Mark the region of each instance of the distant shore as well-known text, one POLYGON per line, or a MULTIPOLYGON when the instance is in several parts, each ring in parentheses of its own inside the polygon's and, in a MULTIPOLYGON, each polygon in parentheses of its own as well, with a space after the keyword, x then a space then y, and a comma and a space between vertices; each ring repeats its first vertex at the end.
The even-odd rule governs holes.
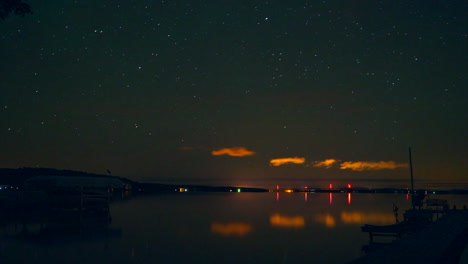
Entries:
MULTIPOLYGON (((33 177, 42 176, 54 176, 73 177, 75 176, 101 178, 110 178, 117 179, 129 186, 133 194, 146 194, 176 192, 182 193, 189 192, 298 192, 321 193, 404 193, 410 193, 410 190, 403 188, 352 188, 348 186, 347 188, 324 188, 314 187, 292 188, 276 188, 272 189, 237 186, 219 186, 175 183, 171 184, 153 183, 143 183, 131 180, 127 178, 114 176, 110 175, 96 174, 79 171, 54 169, 50 168, 20 168, 14 169, 4 168, 0 170, 0 188, 7 189, 22 189, 26 180, 33 177)), ((421 192, 428 194, 468 194, 468 190, 464 189, 449 189, 445 190, 435 189, 418 189, 414 191, 421 192)))

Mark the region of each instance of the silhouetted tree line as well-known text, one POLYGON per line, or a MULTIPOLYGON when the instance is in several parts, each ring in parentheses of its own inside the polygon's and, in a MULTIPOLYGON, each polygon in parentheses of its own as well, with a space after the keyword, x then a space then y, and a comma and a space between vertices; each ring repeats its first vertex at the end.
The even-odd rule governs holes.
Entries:
POLYGON ((23 17, 27 14, 32 14, 32 11, 30 6, 26 1, 20 0, 0 0, 0 19, 4 20, 10 14, 18 15, 23 17))

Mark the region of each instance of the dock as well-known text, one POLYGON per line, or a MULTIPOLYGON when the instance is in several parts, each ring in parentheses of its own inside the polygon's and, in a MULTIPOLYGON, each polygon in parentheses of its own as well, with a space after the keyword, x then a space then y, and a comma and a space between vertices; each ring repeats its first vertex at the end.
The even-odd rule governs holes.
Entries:
POLYGON ((397 263, 402 264, 406 263, 445 264, 458 264, 461 255, 466 247, 468 240, 468 210, 450 210, 436 221, 426 226, 418 232, 412 233, 402 237, 401 239, 394 241, 388 245, 366 255, 349 263, 350 264, 397 263))

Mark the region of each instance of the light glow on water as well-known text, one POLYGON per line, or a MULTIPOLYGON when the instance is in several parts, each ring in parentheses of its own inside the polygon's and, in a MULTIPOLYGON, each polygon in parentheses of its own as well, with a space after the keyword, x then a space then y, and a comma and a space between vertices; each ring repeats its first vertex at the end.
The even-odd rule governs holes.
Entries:
POLYGON ((333 228, 336 226, 336 222, 335 217, 328 213, 326 214, 319 214, 315 216, 315 221, 317 221, 319 223, 323 224, 327 227, 329 228, 333 228))
MULTIPOLYGON (((247 192, 235 193, 237 188, 231 193, 195 193, 189 191, 186 195, 172 194, 136 197, 111 203, 112 222, 93 230, 91 234, 84 232, 78 237, 65 233, 55 232, 49 235, 47 230, 57 230, 57 224, 63 228, 68 221, 33 222, 35 218, 26 214, 28 221, 24 226, 21 222, 14 222, 17 217, 11 217, 0 230, 0 238, 2 242, 2 256, 15 263, 48 263, 52 264, 73 263, 88 263, 92 264, 117 262, 150 264, 155 263, 184 263, 188 259, 193 263, 219 264, 220 259, 229 259, 228 263, 244 263, 246 259, 254 259, 256 263, 277 263, 277 259, 283 259, 287 249, 286 263, 295 263, 308 258, 313 251, 315 263, 327 263, 336 264, 345 263, 361 256, 361 247, 369 243, 368 234, 361 232, 360 227, 364 224, 382 225, 396 223, 392 208, 394 204, 403 212, 411 207, 411 202, 406 199, 406 194, 340 193, 301 193, 297 192, 285 194, 279 192, 251 193, 247 192), (68 245, 76 251, 93 253, 74 256, 79 259, 70 263, 71 250, 64 250, 68 245), (348 203, 348 196, 352 196, 352 204, 348 203), (336 254, 336 248, 340 248, 340 254, 336 254), (259 251, 268 253, 259 255, 259 251)), ((460 209, 466 202, 466 196, 448 195, 441 196, 430 194, 433 199, 447 199, 450 205, 456 205, 460 209)), ((72 227, 77 221, 69 221, 72 227)))
POLYGON ((302 216, 285 216, 277 213, 270 216, 270 224, 273 226, 283 227, 302 228, 305 226, 305 218, 302 216))
POLYGON ((251 232, 253 228, 251 224, 239 222, 227 223, 216 223, 216 222, 211 224, 211 232, 224 236, 237 236, 241 237, 246 235, 251 232))
POLYGON ((347 211, 342 211, 340 214, 340 219, 343 223, 348 224, 364 224, 368 223, 379 224, 394 224, 396 221, 395 216, 391 213, 367 213, 356 211, 349 212, 347 211))

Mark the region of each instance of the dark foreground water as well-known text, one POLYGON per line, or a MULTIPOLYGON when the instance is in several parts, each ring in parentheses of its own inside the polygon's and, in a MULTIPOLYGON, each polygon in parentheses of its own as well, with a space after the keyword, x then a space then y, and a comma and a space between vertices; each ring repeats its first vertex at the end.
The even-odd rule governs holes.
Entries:
MULTIPOLYGON (((97 263, 239 263, 346 263, 362 255, 361 247, 369 242, 368 235, 360 231, 361 224, 395 224, 395 217, 392 211, 394 203, 399 209, 399 219, 411 203, 404 194, 359 194, 253 193, 178 193, 143 197, 111 203, 112 222, 109 226, 88 224, 80 229, 62 229, 68 220, 49 222, 39 217, 23 215, 12 220, 4 215, 0 228, 0 263, 97 263), (61 224, 61 228, 53 228, 61 224)), ((430 197, 446 199, 459 207, 468 203, 465 196, 448 196, 430 197)))

